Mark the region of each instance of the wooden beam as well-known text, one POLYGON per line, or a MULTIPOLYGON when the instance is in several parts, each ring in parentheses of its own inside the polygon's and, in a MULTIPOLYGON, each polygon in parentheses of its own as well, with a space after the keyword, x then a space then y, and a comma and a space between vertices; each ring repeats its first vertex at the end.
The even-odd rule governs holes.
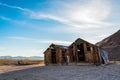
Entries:
POLYGON ((88 62, 88 60, 87 49, 86 42, 83 43, 83 44, 85 57, 85 61, 88 62))
POLYGON ((93 64, 94 62, 94 55, 93 46, 94 45, 90 44, 90 55, 92 62, 93 64))

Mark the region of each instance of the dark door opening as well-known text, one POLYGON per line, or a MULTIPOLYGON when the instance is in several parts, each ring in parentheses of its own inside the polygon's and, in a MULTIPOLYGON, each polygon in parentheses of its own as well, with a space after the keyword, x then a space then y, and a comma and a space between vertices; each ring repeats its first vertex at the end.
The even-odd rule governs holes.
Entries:
POLYGON ((78 62, 85 61, 84 49, 83 44, 83 43, 79 45, 77 45, 78 50, 77 48, 78 61, 78 62))
POLYGON ((65 64, 66 62, 65 50, 64 52, 62 49, 62 64, 65 64))
POLYGON ((52 64, 56 64, 56 50, 55 49, 51 49, 51 62, 52 64))
POLYGON ((72 62, 75 62, 75 57, 72 49, 72 62))
POLYGON ((102 59, 102 63, 105 64, 103 57, 102 59))

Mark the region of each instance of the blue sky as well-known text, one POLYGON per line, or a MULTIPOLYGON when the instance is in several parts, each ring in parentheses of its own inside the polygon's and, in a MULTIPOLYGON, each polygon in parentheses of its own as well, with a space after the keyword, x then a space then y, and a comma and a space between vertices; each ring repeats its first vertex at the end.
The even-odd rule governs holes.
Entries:
POLYGON ((94 44, 95 43, 114 33, 115 32, 120 29, 120 1, 118 0, 68 0, 0 0, 0 56, 43 56, 43 53, 48 46, 52 43, 54 43, 64 45, 69 45, 75 40, 78 38, 81 38, 86 40, 94 44))

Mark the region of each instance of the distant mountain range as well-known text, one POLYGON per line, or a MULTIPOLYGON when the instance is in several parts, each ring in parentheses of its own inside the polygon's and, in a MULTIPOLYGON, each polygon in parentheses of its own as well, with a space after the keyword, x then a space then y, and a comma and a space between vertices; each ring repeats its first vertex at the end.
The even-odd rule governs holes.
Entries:
POLYGON ((108 37, 101 41, 95 44, 98 46, 106 50, 109 54, 109 59, 112 60, 120 60, 120 30, 117 31, 117 32, 108 37))
POLYGON ((44 57, 38 56, 25 57, 21 56, 11 57, 13 56, 0 56, 0 59, 23 59, 36 60, 44 60, 44 57))

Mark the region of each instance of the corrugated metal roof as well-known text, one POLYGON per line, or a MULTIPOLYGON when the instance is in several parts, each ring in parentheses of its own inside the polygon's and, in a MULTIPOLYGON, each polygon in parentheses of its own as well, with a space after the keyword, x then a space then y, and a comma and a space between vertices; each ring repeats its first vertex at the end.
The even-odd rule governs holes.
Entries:
POLYGON ((68 49, 68 46, 60 45, 55 45, 57 46, 64 49, 68 49))

